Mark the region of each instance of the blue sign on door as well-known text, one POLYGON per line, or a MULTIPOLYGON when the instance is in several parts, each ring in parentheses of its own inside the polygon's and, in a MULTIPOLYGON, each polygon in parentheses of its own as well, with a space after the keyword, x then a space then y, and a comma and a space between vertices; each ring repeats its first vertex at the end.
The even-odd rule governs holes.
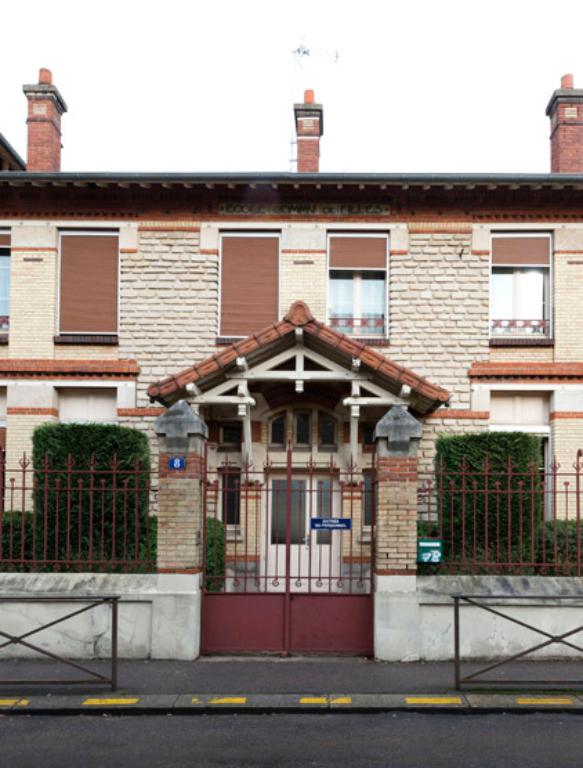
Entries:
POLYGON ((352 526, 352 520, 348 518, 311 518, 311 530, 350 530, 352 526))
POLYGON ((186 465, 186 461, 185 457, 181 456, 173 456, 168 458, 168 470, 175 470, 180 471, 185 469, 186 465))

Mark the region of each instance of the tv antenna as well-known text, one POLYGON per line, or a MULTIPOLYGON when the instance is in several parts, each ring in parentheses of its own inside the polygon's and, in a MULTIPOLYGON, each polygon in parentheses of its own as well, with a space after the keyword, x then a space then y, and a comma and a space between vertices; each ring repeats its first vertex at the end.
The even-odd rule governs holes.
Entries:
POLYGON ((340 55, 338 50, 330 51, 318 49, 313 49, 309 47, 302 41, 298 47, 292 51, 297 65, 301 67, 301 61, 307 57, 315 57, 327 60, 333 63, 337 63, 340 59, 340 55))
MULTIPOLYGON (((296 66, 302 70, 302 63, 305 59, 312 58, 320 59, 328 63, 337 64, 340 60, 340 54, 338 50, 325 50, 312 48, 305 44, 303 38, 299 45, 292 52, 296 66)), ((295 137, 295 124, 292 128, 290 143, 290 171, 294 171, 294 166, 297 162, 297 157, 295 157, 295 149, 297 143, 295 137)))

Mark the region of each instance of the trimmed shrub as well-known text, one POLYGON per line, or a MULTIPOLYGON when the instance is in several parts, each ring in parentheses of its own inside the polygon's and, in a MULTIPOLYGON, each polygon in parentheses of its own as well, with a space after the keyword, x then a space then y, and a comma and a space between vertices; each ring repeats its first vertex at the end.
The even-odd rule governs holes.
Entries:
POLYGON ((0 571, 17 570, 22 572, 30 569, 26 566, 34 557, 33 515, 29 512, 13 511, 15 512, 4 512, 0 518, 1 523, 0 536, 0 571))
POLYGON ((206 526, 206 551, 205 555, 206 559, 205 567, 206 579, 205 588, 207 592, 220 592, 224 591, 225 565, 224 524, 215 518, 211 517, 207 517, 206 526))
POLYGON ((485 433, 439 437, 436 443, 436 483, 438 508, 443 512, 444 559, 450 561, 462 559, 463 545, 465 540, 465 556, 470 559, 507 562, 532 561, 536 554, 538 531, 542 523, 541 479, 539 469, 541 454, 540 438, 524 433, 483 432, 485 433))
POLYGON ((137 561, 152 555, 152 541, 149 537, 148 498, 150 463, 149 448, 146 435, 134 429, 113 425, 91 424, 45 424, 36 429, 33 436, 34 499, 35 515, 35 555, 37 560, 48 561, 58 564, 90 562, 102 569, 122 569, 124 562, 137 561))

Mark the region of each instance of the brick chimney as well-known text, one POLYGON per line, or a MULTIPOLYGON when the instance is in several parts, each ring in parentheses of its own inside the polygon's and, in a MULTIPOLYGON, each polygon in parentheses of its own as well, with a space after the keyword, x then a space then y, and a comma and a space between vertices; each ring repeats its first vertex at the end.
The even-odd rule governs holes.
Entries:
POLYGON ((52 83, 52 75, 49 69, 41 68, 39 72, 39 80, 37 84, 24 85, 23 90, 28 100, 28 111, 27 124, 28 128, 27 171, 40 172, 59 172, 61 168, 61 115, 67 111, 67 106, 58 89, 52 83))
POLYGON ((583 173, 583 89, 574 89, 573 74, 566 74, 561 79, 560 89, 555 90, 547 106, 546 113, 551 119, 551 173, 583 173))
POLYGON ((320 138, 323 134, 323 105, 315 103, 314 90, 305 90, 304 95, 304 102, 294 104, 294 108, 297 142, 297 171, 301 173, 317 173, 319 169, 320 147, 320 138))

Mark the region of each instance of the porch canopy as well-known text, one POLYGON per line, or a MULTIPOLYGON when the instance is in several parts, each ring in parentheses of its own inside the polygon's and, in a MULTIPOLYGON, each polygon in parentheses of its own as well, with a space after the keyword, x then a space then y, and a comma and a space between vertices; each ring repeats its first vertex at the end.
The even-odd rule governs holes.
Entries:
POLYGON ((390 407, 397 404, 406 405, 415 416, 422 417, 446 403, 450 393, 408 369, 393 362, 380 352, 341 333, 314 319, 308 306, 301 300, 291 306, 284 319, 230 345, 205 360, 151 385, 148 389, 150 399, 167 406, 184 397, 195 406, 236 406, 238 417, 242 419, 245 452, 249 455, 251 442, 251 412, 256 403, 256 396, 261 393, 272 409, 302 399, 334 409, 340 402, 349 410, 351 452, 355 456, 361 408, 390 407))

